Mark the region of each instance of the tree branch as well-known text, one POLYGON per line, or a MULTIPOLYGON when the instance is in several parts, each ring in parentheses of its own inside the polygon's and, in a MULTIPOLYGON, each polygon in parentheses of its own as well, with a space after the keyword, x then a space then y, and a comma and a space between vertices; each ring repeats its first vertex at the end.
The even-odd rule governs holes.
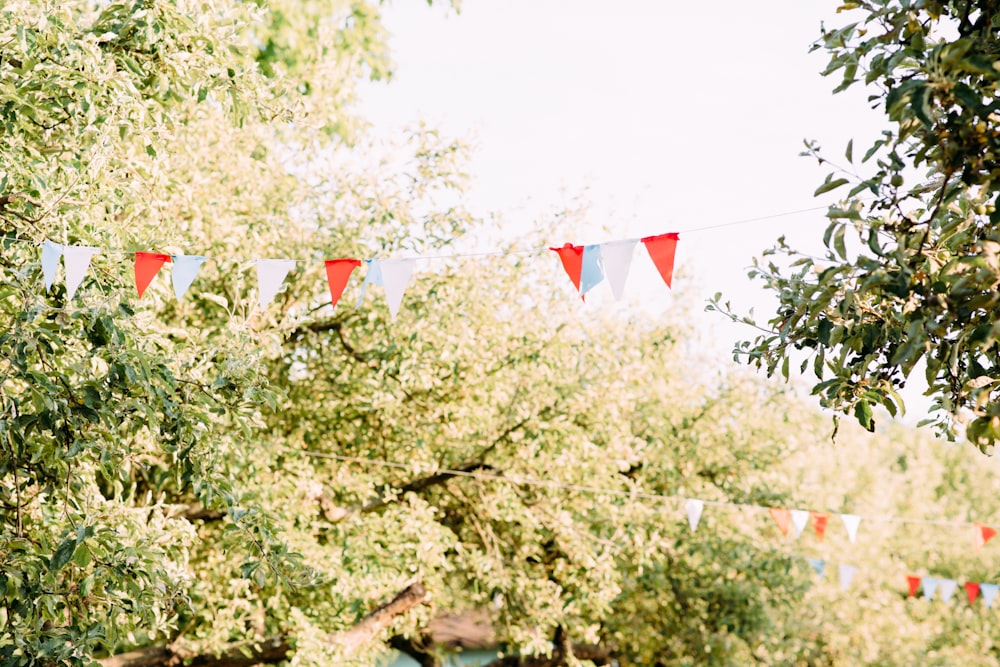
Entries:
MULTIPOLYGON (((97 661, 103 667, 214 667, 250 667, 261 664, 277 664, 288 659, 293 649, 293 637, 281 635, 260 641, 244 642, 231 645, 219 653, 192 654, 173 642, 164 646, 152 646, 97 661)), ((352 654, 372 640, 376 635, 384 630, 397 618, 427 600, 427 592, 421 582, 415 582, 398 593, 392 599, 376 608, 350 629, 327 635, 328 644, 339 646, 345 654, 352 654)))

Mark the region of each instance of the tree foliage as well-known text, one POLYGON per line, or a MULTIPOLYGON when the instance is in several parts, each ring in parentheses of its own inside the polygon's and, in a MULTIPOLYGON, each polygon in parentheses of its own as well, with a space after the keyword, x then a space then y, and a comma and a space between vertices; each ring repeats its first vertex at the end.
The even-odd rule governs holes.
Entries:
MULTIPOLYGON (((392 645, 434 666, 443 650, 426 636, 436 613, 485 609, 503 653, 495 665, 748 663, 793 664, 806 655, 817 664, 863 650, 796 623, 813 592, 799 554, 763 544, 779 535, 766 516, 715 513, 691 534, 679 497, 768 506, 789 504, 787 458, 808 448, 816 423, 795 402, 733 372, 710 378, 692 358, 693 335, 680 326, 618 316, 579 317, 579 302, 539 258, 513 252, 486 260, 447 256, 484 242, 490 227, 462 208, 465 146, 423 126, 385 147, 348 113, 355 80, 389 73, 376 5, 338 0, 257 3, 181 0, 8 3, 0 10, 0 226, 0 410, 0 663, 7 665, 374 664, 392 645), (359 309, 357 280, 334 311, 328 303, 322 259, 409 254, 445 256, 421 263, 397 319, 391 319, 374 287, 359 309), (131 277, 132 251, 210 255, 190 292, 178 302, 168 289, 169 264, 140 300, 131 277), (45 240, 102 248, 74 300, 61 284, 43 288, 38 245, 45 240), (252 258, 302 259, 269 309, 255 306, 252 258)), ((543 230, 503 250, 544 247, 543 230)), ((578 210, 552 215, 575 224, 578 210)))
POLYGON ((864 427, 874 429, 873 406, 882 405, 893 415, 904 409, 898 390, 921 371, 934 402, 933 415, 927 420, 950 437, 963 431, 969 440, 986 451, 1000 435, 1000 362, 996 318, 1000 286, 998 193, 1000 189, 1000 105, 997 86, 1000 75, 1000 7, 993 1, 913 2, 849 2, 837 9, 852 21, 824 32, 816 47, 828 50, 831 62, 823 74, 841 77, 837 92, 858 84, 867 88, 870 102, 885 113, 891 126, 861 156, 849 143, 842 168, 810 144, 806 153, 835 168, 816 193, 848 190, 844 199, 829 209, 825 256, 817 259, 788 247, 782 240, 768 255, 787 257, 791 262, 771 260, 752 271, 780 301, 765 333, 737 347, 736 354, 768 372, 789 375, 789 364, 810 368, 818 381, 813 390, 824 406, 855 416, 864 427))

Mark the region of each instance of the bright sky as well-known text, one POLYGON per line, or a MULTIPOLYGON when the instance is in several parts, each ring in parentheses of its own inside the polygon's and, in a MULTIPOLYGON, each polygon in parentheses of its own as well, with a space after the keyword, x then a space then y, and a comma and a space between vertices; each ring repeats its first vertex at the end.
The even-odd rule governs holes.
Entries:
MULTIPOLYGON (((822 206, 830 200, 811 197, 828 170, 799 155, 805 138, 816 139, 832 159, 842 162, 846 142, 854 136, 859 155, 882 128, 882 114, 869 108, 862 89, 831 95, 839 80, 818 76, 828 60, 823 52, 807 53, 824 20, 836 27, 848 19, 834 12, 839 3, 790 0, 762 4, 736 0, 680 3, 645 0, 503 0, 465 0, 458 15, 441 3, 397 0, 384 10, 396 67, 392 83, 364 86, 361 113, 386 135, 422 120, 453 135, 473 138, 477 147, 471 167, 476 182, 469 198, 475 213, 502 212, 512 236, 560 204, 583 192, 592 203, 589 225, 570 238, 551 238, 551 244, 588 243, 680 230, 676 285, 696 291, 694 321, 708 323, 721 338, 718 350, 727 357, 734 339, 753 332, 725 326, 718 315, 701 313, 705 299, 721 290, 741 309, 766 308, 768 300, 746 277, 746 266, 782 233, 796 246, 819 254, 826 221, 820 210, 745 225, 687 234, 685 230, 822 206)), ((639 247, 626 292, 654 306, 673 298, 649 267, 645 252, 639 247)), ((561 270, 554 255, 550 258, 554 272, 561 270)))

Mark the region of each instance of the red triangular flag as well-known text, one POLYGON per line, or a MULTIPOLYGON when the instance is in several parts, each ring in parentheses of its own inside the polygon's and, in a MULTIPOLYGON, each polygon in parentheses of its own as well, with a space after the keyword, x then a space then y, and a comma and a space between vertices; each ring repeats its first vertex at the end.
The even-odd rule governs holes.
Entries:
POLYGON ((812 512, 811 515, 814 529, 820 542, 824 542, 825 532, 829 518, 829 514, 820 512, 812 512))
POLYGON ((564 269, 578 292, 580 287, 584 246, 577 246, 567 243, 563 247, 559 248, 550 247, 550 250, 555 251, 559 256, 564 269))
POLYGON ((921 582, 921 578, 917 576, 911 575, 907 575, 907 580, 909 593, 909 597, 915 596, 920 586, 921 582))
POLYGON ((979 583, 973 582, 966 582, 964 586, 966 590, 968 599, 970 605, 974 604, 980 592, 980 588, 979 583))
POLYGON ((976 548, 980 549, 993 537, 997 534, 997 530, 989 526, 979 523, 975 523, 976 530, 975 537, 976 548))
POLYGON ((679 238, 678 233, 666 233, 661 235, 645 237, 641 239, 650 257, 667 286, 671 287, 676 246, 679 238))
POLYGON ((362 264, 360 260, 347 258, 348 259, 340 259, 326 260, 325 264, 329 287, 331 295, 331 304, 334 308, 339 300, 348 283, 353 270, 362 264))
POLYGON ((141 298, 144 292, 165 263, 170 261, 170 255, 145 252, 136 252, 134 269, 136 286, 139 298, 141 298))
POLYGON ((777 524, 779 528, 784 535, 788 534, 790 518, 790 510, 783 508, 770 508, 769 512, 777 524))

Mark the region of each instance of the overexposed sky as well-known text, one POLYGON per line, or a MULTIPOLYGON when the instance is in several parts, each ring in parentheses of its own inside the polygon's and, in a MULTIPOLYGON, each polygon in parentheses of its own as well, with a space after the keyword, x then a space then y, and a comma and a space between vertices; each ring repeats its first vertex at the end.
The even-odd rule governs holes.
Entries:
MULTIPOLYGON (((854 136, 858 155, 882 128, 882 114, 869 108, 862 89, 831 95, 839 80, 818 75, 828 60, 823 52, 808 54, 824 20, 833 27, 849 19, 834 12, 840 3, 791 0, 763 4, 734 0, 706 3, 678 3, 649 0, 463 0, 460 14, 439 3, 397 0, 384 7, 396 69, 391 83, 363 86, 361 113, 386 135, 422 120, 452 135, 471 137, 477 146, 471 167, 476 181, 468 199, 476 213, 502 212, 512 237, 558 205, 583 192, 591 204, 589 223, 573 238, 551 238, 551 244, 587 243, 673 231, 682 231, 677 258, 677 286, 695 290, 700 303, 718 290, 728 294, 739 308, 766 307, 769 299, 747 281, 745 267, 782 233, 797 245, 818 253, 826 222, 821 210, 736 227, 685 234, 685 230, 820 206, 831 200, 811 197, 829 169, 799 156, 804 138, 817 139, 833 159, 843 161, 845 143, 854 136)), ((638 265, 649 262, 640 247, 627 292, 654 306, 673 297, 638 265)), ((718 316, 702 314, 700 304, 691 318, 719 325, 718 316)), ((740 331, 722 326, 725 351, 740 331)))

